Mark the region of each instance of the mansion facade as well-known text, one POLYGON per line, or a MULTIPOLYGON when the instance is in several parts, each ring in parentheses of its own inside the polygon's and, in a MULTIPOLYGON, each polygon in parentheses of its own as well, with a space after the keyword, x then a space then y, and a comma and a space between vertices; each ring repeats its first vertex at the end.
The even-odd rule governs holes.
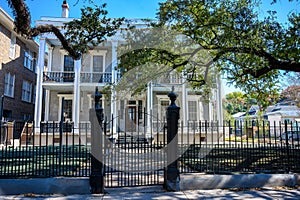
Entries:
MULTIPOLYGON (((111 37, 101 44, 89 51, 78 60, 73 60, 63 48, 59 41, 54 34, 42 34, 39 39, 39 51, 37 71, 37 85, 35 109, 35 128, 39 129, 39 122, 44 121, 60 121, 62 117, 61 112, 64 111, 63 116, 65 121, 71 121, 74 125, 75 129, 79 128, 81 122, 89 122, 89 109, 94 108, 93 97, 97 86, 100 92, 109 85, 117 83, 122 77, 117 69, 118 61, 117 47, 121 43, 120 36, 111 37), (47 66, 43 65, 47 55, 47 66)), ((165 116, 165 110, 169 103, 168 93, 174 88, 178 96, 176 102, 180 108, 180 118, 185 126, 190 121, 208 120, 209 121, 222 121, 222 84, 219 76, 215 79, 216 87, 212 92, 212 97, 207 101, 198 93, 190 88, 183 75, 175 72, 157 80, 150 81, 147 85, 146 92, 135 96, 120 94, 111 87, 110 95, 103 95, 102 102, 104 113, 108 121, 115 120, 117 115, 119 123, 113 123, 112 127, 114 131, 125 131, 132 123, 145 124, 150 124, 150 118, 143 114, 145 112, 162 120, 165 116)), ((62 27, 71 20, 63 10, 63 17, 43 17, 35 23, 37 26, 51 24, 58 27, 62 27)), ((132 25, 142 25, 142 20, 131 20, 132 25)))

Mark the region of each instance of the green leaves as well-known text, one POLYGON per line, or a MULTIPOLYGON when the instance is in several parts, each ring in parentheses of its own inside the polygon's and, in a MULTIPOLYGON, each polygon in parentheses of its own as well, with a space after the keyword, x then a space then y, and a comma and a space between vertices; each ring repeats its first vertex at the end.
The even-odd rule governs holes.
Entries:
MULTIPOLYGON (((243 0, 233 1, 229 0, 213 1, 180 0, 169 0, 161 4, 159 18, 162 24, 168 24, 174 29, 181 32, 196 41, 204 48, 211 50, 212 55, 216 57, 215 61, 221 66, 226 62, 231 62, 231 64, 237 64, 247 72, 250 68, 254 73, 252 75, 255 79, 271 70, 284 69, 300 71, 299 60, 299 30, 299 23, 295 14, 290 14, 290 24, 287 29, 281 25, 277 20, 275 11, 270 11, 270 16, 262 20, 258 16, 257 9, 260 2, 253 0, 243 0), (289 64, 291 59, 298 62, 298 67, 293 69, 282 63, 283 60, 289 64), (236 63, 232 62, 233 56, 236 63), (252 53, 249 49, 253 49, 252 53), (229 47, 232 50, 228 51, 229 47)), ((228 67, 222 70, 228 70, 228 67)))
MULTIPOLYGON (((152 62, 184 74, 193 74, 188 76, 187 80, 191 86, 209 96, 209 88, 215 87, 214 81, 216 78, 216 74, 223 73, 229 81, 247 93, 249 97, 257 99, 258 104, 262 110, 275 101, 278 96, 279 84, 279 80, 282 74, 280 70, 300 72, 300 50, 299 46, 300 32, 299 14, 291 13, 289 19, 289 24, 283 25, 276 19, 277 11, 270 11, 268 17, 261 19, 258 12, 261 1, 257 0, 213 0, 209 1, 201 0, 168 0, 160 4, 160 8, 157 15, 159 20, 153 27, 163 27, 178 33, 189 39, 200 48, 194 48, 194 51, 176 51, 168 49, 169 51, 165 52, 155 48, 147 48, 142 44, 148 44, 152 38, 152 44, 158 41, 161 48, 170 45, 173 41, 173 46, 177 45, 171 37, 162 42, 159 38, 165 37, 163 33, 156 34, 156 40, 153 34, 150 38, 146 32, 135 30, 126 36, 127 50, 140 43, 140 45, 135 51, 122 55, 120 65, 126 73, 133 69, 137 66, 152 62), (203 62, 203 56, 199 52, 203 50, 209 53, 210 58, 203 62)), ((185 43, 186 48, 189 43, 185 43)))
POLYGON ((299 14, 293 13, 289 14, 289 24, 283 25, 276 19, 277 11, 269 11, 269 16, 263 19, 259 17, 258 10, 261 2, 258 0, 214 0, 208 1, 200 0, 168 0, 161 4, 158 15, 161 25, 170 25, 172 29, 182 32, 183 34, 197 42, 200 46, 209 51, 214 61, 213 65, 217 66, 220 71, 226 76, 229 82, 235 83, 237 87, 248 93, 252 98, 257 98, 258 102, 262 109, 266 107, 272 101, 278 96, 279 81, 280 75, 279 70, 300 72, 300 21, 299 14))
POLYGON ((98 45, 104 41, 109 37, 113 36, 120 27, 125 18, 118 18, 114 19, 108 18, 106 16, 108 12, 105 10, 106 4, 102 4, 101 6, 95 6, 94 8, 90 7, 85 7, 81 9, 81 19, 76 19, 66 24, 64 28, 66 29, 65 36, 70 45, 80 53, 82 54, 87 52, 88 49, 98 45))
POLYGON ((231 92, 233 93, 228 93, 223 101, 223 105, 225 109, 228 113, 232 115, 239 112, 244 112, 248 111, 249 107, 248 97, 241 92, 231 92))
POLYGON ((209 52, 200 46, 190 38, 178 31, 174 31, 170 27, 159 24, 152 24, 152 27, 146 27, 135 29, 127 29, 124 34, 125 41, 123 45, 119 46, 118 53, 120 62, 118 67, 123 72, 124 76, 121 78, 124 80, 119 83, 118 88, 128 89, 132 93, 136 93, 136 91, 142 91, 141 88, 145 87, 149 81, 153 81, 158 84, 161 84, 158 80, 172 84, 172 80, 176 84, 182 84, 186 82, 199 93, 208 98, 210 94, 208 88, 215 87, 218 73, 214 73, 210 67, 212 60, 209 52), (121 86, 126 84, 125 88, 121 86))

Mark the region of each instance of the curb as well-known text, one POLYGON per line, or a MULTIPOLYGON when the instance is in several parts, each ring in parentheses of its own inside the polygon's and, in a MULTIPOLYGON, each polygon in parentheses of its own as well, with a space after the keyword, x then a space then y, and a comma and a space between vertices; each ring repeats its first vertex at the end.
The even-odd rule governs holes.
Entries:
POLYGON ((199 190, 220 189, 239 188, 243 189, 252 188, 275 187, 280 186, 294 187, 300 184, 300 178, 298 174, 248 174, 226 175, 217 175, 195 174, 181 174, 181 178, 180 185, 181 190, 199 190))
MULTIPOLYGON (((195 173, 189 173, 185 174, 180 174, 180 191, 191 190, 202 190, 221 189, 238 188, 242 189, 253 188, 274 187, 281 186, 294 187, 300 184, 300 174, 247 174, 225 175, 211 175, 195 173)), ((60 194, 64 195, 81 194, 90 194, 89 177, 81 178, 58 177, 56 178, 42 178, 20 179, 0 179, 0 195, 5 195, 34 194, 60 194)), ((113 191, 118 190, 118 188, 107 188, 108 190, 113 191)), ((125 187, 120 190, 126 190, 125 187)), ((162 191, 163 190, 162 186, 160 186, 162 191)))
POLYGON ((0 195, 9 195, 30 194, 28 193, 37 194, 60 194, 64 195, 77 194, 90 194, 89 182, 89 178, 76 178, 60 177, 55 178, 41 178, 19 179, 0 179, 0 195))

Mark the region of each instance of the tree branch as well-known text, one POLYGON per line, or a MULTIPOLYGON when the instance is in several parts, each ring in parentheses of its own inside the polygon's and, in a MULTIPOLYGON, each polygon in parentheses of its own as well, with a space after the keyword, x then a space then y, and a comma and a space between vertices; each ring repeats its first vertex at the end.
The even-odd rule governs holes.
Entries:
POLYGON ((254 77, 257 78, 273 70, 285 70, 289 71, 300 72, 300 64, 299 62, 291 61, 282 61, 278 59, 277 60, 274 56, 267 52, 261 49, 259 50, 251 48, 243 47, 229 47, 221 49, 218 53, 216 57, 212 60, 216 61, 223 55, 227 53, 241 53, 252 54, 265 59, 265 60, 269 62, 269 66, 268 67, 264 67, 260 69, 256 70, 245 70, 245 72, 250 74, 254 77))
POLYGON ((69 54, 69 55, 75 59, 79 59, 81 55, 80 54, 80 53, 75 51, 69 44, 66 39, 62 34, 59 29, 52 25, 48 25, 40 26, 33 28, 31 28, 31 18, 29 10, 27 6, 24 1, 25 0, 8 0, 8 5, 12 8, 15 19, 14 24, 15 22, 15 28, 16 32, 27 38, 33 39, 32 38, 37 36, 42 33, 46 33, 50 32, 54 33, 61 43, 63 47, 69 54))
POLYGON ((42 33, 46 33, 50 32, 54 33, 57 38, 58 38, 61 43, 63 47, 69 54, 72 58, 76 60, 80 59, 81 55, 81 54, 72 48, 72 46, 70 46, 68 42, 58 28, 52 25, 43 25, 45 26, 40 26, 31 29, 32 33, 31 32, 31 37, 35 37, 42 33))

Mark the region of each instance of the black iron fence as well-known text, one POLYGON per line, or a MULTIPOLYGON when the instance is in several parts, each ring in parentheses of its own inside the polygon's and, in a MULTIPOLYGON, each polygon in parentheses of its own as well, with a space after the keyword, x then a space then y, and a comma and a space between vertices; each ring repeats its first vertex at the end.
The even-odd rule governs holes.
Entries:
POLYGON ((180 165, 180 170, 182 173, 187 172, 199 172, 219 174, 238 173, 279 173, 300 172, 300 129, 297 122, 282 122, 272 123, 265 121, 252 121, 246 122, 237 121, 225 123, 220 127, 217 122, 212 123, 206 122, 193 122, 186 127, 182 127, 179 133, 179 147, 180 153, 179 157, 180 165))
POLYGON ((33 126, 33 123, 25 122, 21 123, 17 122, 2 122, 2 125, 0 134, 1 138, 0 149, 0 178, 16 178, 39 177, 55 177, 59 176, 86 177, 90 176, 90 127, 89 123, 81 123, 79 128, 75 129, 73 125, 69 123, 63 123, 49 122, 41 123, 41 127, 39 132, 36 132, 33 126), (62 128, 58 127, 62 125, 62 128))
MULTIPOLYGON (((179 123, 178 138, 178 153, 179 169, 181 173, 199 172, 220 174, 235 173, 281 173, 300 172, 300 130, 297 123, 274 123, 253 121, 249 122, 239 122, 223 123, 203 121, 197 122, 179 123)), ((33 127, 33 123, 23 122, 2 122, 0 134, 0 178, 50 177, 61 176, 87 177, 91 174, 90 135, 91 128, 90 123, 81 123, 77 129, 70 123, 46 122, 41 123, 39 131, 33 127)), ((137 137, 135 131, 127 132, 119 132, 108 136, 113 146, 110 150, 134 153, 129 156, 136 156, 140 161, 143 156, 158 156, 161 160, 165 159, 164 149, 167 145, 167 135, 165 129, 158 129, 148 134, 147 124, 145 124, 143 135, 148 137, 137 137), (157 153, 150 153, 156 151, 157 153)), ((117 177, 110 173, 111 178, 105 181, 111 181, 116 177, 126 181, 135 174, 129 171, 125 173, 121 172, 124 167, 118 165, 118 170, 107 167, 105 171, 123 174, 117 177)), ((140 173, 150 180, 158 178, 160 174, 153 174, 142 162, 130 164, 136 169, 141 169, 140 173)), ((123 163, 123 161, 107 150, 105 159, 111 159, 107 162, 123 163)), ((151 167, 160 164, 159 159, 155 159, 156 163, 148 163, 151 167)), ((128 163, 135 159, 125 157, 121 158, 128 163)), ((112 181, 105 184, 112 186, 112 181)), ((139 183, 141 179, 134 180, 139 183)), ((120 186, 124 185, 119 181, 120 186)))
POLYGON ((104 129, 104 135, 106 136, 105 145, 105 152, 103 156, 105 167, 105 172, 104 183, 105 187, 124 187, 139 186, 162 185, 164 181, 164 168, 166 165, 166 153, 164 149, 167 141, 164 139, 167 134, 165 128, 158 128, 158 126, 164 127, 164 122, 157 123, 158 119, 155 119, 155 123, 152 123, 154 119, 145 112, 141 112, 145 119, 150 116, 150 124, 153 126, 147 126, 146 121, 140 123, 139 119, 133 122, 122 125, 118 116, 111 118, 115 119, 108 122, 104 121, 103 125, 104 129), (117 127, 115 134, 111 129, 106 128, 108 127, 112 128, 114 125, 114 120, 117 127))

